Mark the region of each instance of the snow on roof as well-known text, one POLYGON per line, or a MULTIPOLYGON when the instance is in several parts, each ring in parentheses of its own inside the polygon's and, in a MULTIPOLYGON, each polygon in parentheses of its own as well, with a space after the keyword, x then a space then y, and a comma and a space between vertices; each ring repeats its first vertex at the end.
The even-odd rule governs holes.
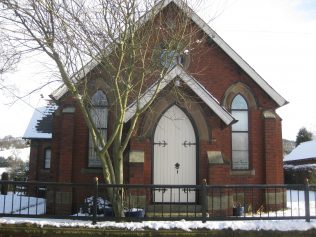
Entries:
POLYGON ((31 119, 25 132, 23 138, 32 139, 32 138, 36 138, 51 139, 52 137, 52 116, 53 112, 59 107, 55 104, 51 103, 44 107, 42 107, 36 108, 31 119))
POLYGON ((291 153, 284 157, 284 161, 290 161, 306 159, 316 158, 316 140, 314 140, 312 141, 304 142, 302 143, 294 149, 291 153))

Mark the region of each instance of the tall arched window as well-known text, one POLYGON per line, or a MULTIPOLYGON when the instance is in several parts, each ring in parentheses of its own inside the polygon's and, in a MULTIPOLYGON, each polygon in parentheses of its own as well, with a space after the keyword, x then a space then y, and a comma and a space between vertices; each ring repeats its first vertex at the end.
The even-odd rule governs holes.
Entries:
POLYGON ((231 111, 233 116, 238 122, 232 125, 232 170, 249 170, 249 151, 248 118, 248 106, 246 101, 242 95, 238 94, 234 98, 231 105, 231 111))
MULTIPOLYGON (((96 127, 105 140, 107 139, 107 131, 108 109, 108 102, 105 94, 100 90, 99 90, 92 96, 91 100, 91 104, 90 113, 94 122, 96 126, 96 127)), ((89 134, 89 154, 88 167, 101 167, 101 160, 98 158, 94 148, 93 141, 91 136, 93 135, 89 134)))

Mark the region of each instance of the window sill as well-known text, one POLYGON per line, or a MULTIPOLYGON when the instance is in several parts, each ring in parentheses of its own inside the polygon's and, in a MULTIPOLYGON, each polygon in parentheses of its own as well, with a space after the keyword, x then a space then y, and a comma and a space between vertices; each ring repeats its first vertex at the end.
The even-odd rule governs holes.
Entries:
POLYGON ((253 169, 251 170, 231 170, 230 173, 231 176, 255 176, 255 170, 253 169))

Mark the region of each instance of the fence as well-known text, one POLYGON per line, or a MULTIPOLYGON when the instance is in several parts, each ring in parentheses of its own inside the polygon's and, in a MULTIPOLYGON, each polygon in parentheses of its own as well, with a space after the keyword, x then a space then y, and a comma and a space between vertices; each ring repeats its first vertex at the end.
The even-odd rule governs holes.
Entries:
POLYGON ((271 220, 284 219, 304 219, 308 221, 316 218, 316 185, 208 185, 204 183, 200 185, 107 185, 96 182, 92 184, 57 183, 47 182, 0 181, 1 188, 0 203, 0 216, 51 218, 78 219, 89 220, 93 222, 109 220, 178 220, 182 219, 207 221, 216 220, 250 220, 267 219, 271 220), (124 196, 125 217, 114 217, 111 205, 108 201, 109 193, 118 192, 124 196))

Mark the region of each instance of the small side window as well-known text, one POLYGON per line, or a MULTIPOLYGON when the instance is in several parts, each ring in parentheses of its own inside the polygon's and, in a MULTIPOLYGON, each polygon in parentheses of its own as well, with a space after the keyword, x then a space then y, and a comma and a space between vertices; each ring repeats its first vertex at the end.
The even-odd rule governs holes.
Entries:
POLYGON ((44 152, 44 169, 50 169, 51 165, 51 148, 46 148, 44 152))

